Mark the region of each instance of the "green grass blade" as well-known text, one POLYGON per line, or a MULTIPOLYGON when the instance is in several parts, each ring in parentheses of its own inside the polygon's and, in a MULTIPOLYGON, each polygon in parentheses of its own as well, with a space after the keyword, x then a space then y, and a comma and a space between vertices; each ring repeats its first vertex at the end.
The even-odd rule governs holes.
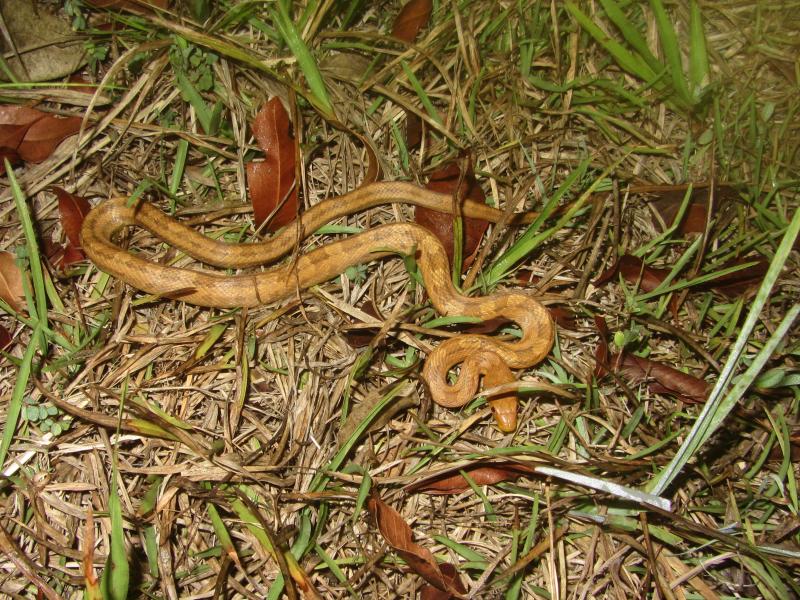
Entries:
POLYGON ((690 40, 689 63, 689 75, 690 91, 694 102, 699 102, 702 98, 703 92, 710 83, 710 72, 705 34, 703 28, 702 15, 697 0, 691 0, 690 5, 690 40))
POLYGON ((183 72, 176 70, 175 75, 176 84, 183 97, 194 109, 198 120, 205 133, 209 134, 211 127, 211 113, 205 101, 183 72))
POLYGON ((410 83, 427 113, 435 122, 441 126, 443 126, 443 122, 441 118, 419 80, 410 68, 405 61, 401 61, 401 66, 410 83))
POLYGON ((683 70, 680 48, 672 21, 660 0, 649 0, 655 17, 662 49, 669 69, 674 90, 678 100, 687 107, 691 107, 693 103, 690 96, 683 70))
MULTIPOLYGON (((181 181, 183 177, 187 158, 189 145, 188 141, 182 139, 178 141, 175 162, 172 172, 169 189, 170 191, 170 195, 174 197, 177 193, 180 187, 181 181)), ((210 132, 207 128, 205 132, 210 132)), ((205 107, 205 102, 202 103, 205 107)))
POLYGON ((313 56, 294 25, 287 7, 282 3, 277 3, 277 9, 272 11, 273 20, 282 38, 296 58, 308 84, 310 93, 309 99, 325 118, 333 121, 337 120, 326 86, 313 56))
POLYGON ((610 38, 594 23, 592 19, 572 2, 565 3, 567 9, 580 25, 584 29, 606 50, 625 71, 651 84, 658 78, 656 73, 642 59, 628 51, 622 44, 610 38))
POLYGON ((47 316, 46 292, 43 272, 37 240, 30 212, 24 195, 17 181, 10 164, 6 158, 5 167, 11 189, 24 234, 26 252, 30 267, 30 271, 33 284, 33 298, 35 306, 29 307, 31 314, 36 314, 43 328, 34 340, 38 341, 43 352, 46 348, 46 341, 43 330, 48 327, 47 316))
POLYGON ((622 34, 625 40, 639 55, 650 68, 656 73, 661 71, 664 67, 652 53, 650 50, 646 40, 639 32, 632 22, 629 20, 615 0, 599 0, 606 14, 622 34))
POLYGON ((110 537, 111 549, 101 579, 101 588, 104 600, 123 600, 127 599, 130 580, 130 569, 124 539, 124 532, 120 497, 118 491, 118 475, 116 455, 112 459, 112 478, 108 505, 111 524, 110 537))
MULTIPOLYGON (((3 431, 2 441, 0 441, 0 468, 3 464, 15 433, 19 415, 20 415, 26 388, 31 374, 33 360, 37 347, 36 343, 33 342, 28 344, 22 359, 12 393, 11 400, 8 405, 6 411, 6 418, 3 431)), ((36 327, 33 333, 33 340, 41 335, 41 327, 36 327)))
MULTIPOLYGON (((542 232, 538 232, 537 228, 541 225, 541 219, 537 219, 516 243, 496 261, 490 270, 486 282, 491 287, 504 278, 510 269, 520 260, 529 254, 537 247, 566 225, 585 204, 592 194, 623 159, 619 159, 609 166, 600 174, 552 227, 542 232)), ((556 194, 560 199, 572 186, 587 170, 589 163, 588 159, 582 162, 576 170, 572 172, 562 185, 558 189, 556 194)))
POLYGON ((219 543, 223 551, 235 564, 240 565, 240 561, 230 534, 221 517, 215 505, 211 503, 207 503, 206 508, 208 514, 219 543))
POLYGON ((734 373, 740 362, 751 333, 760 317, 760 313, 770 296, 771 291, 791 250, 800 229, 800 209, 795 214, 775 254, 728 359, 702 411, 689 434, 670 463, 666 466, 648 486, 652 493, 659 495, 663 493, 691 458, 719 426, 757 376, 759 372, 790 327, 800 311, 800 304, 795 304, 761 350, 756 356, 744 374, 738 378, 733 387, 727 395, 722 394, 733 379, 734 373))

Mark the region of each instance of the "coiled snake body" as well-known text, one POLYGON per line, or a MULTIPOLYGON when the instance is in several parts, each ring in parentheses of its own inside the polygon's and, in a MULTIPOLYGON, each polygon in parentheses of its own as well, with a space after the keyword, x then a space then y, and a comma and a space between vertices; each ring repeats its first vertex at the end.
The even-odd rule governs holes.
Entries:
MULTIPOLYGON (((554 339, 554 328, 548 312, 541 304, 525 293, 510 291, 477 298, 462 295, 452 284, 447 256, 441 242, 427 230, 411 222, 382 225, 302 254, 295 260, 266 271, 230 276, 216 273, 161 265, 137 256, 114 243, 114 234, 126 226, 141 226, 199 261, 220 267, 245 268, 268 264, 289 253, 299 241, 334 219, 377 205, 400 202, 452 213, 452 197, 400 182, 371 183, 347 194, 320 202, 303 214, 299 223, 290 224, 267 241, 255 243, 229 243, 216 241, 180 223, 145 202, 128 207, 128 198, 114 198, 95 207, 84 220, 81 235, 84 251, 100 269, 148 293, 182 300, 195 305, 224 308, 256 306, 285 299, 297 291, 330 280, 348 267, 392 254, 414 255, 433 306, 442 315, 468 315, 484 320, 503 317, 517 323, 523 336, 513 343, 481 335, 461 335, 445 340, 428 355, 422 374, 435 402, 450 408, 462 406, 476 394, 482 376, 484 387, 491 387, 514 380, 509 368, 531 367, 548 355, 554 339), (448 371, 461 364, 460 373, 454 384, 448 383, 448 371)), ((516 398, 505 396, 491 402, 499 427, 506 432, 516 429, 516 398)), ((466 201, 462 209, 464 215, 497 222, 503 213, 482 204, 466 201)))

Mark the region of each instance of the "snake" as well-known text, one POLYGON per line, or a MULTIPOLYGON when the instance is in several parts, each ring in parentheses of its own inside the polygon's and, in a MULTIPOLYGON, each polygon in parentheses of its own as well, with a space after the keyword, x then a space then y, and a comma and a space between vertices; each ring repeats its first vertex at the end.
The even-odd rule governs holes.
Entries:
MULTIPOLYGON (((428 353, 420 375, 435 403, 451 409, 463 406, 477 395, 482 384, 484 389, 515 381, 512 370, 535 366, 550 352, 554 339, 554 324, 547 309, 531 295, 519 290, 499 291, 484 297, 467 296, 453 285, 447 253, 438 238, 419 224, 404 222, 383 224, 318 247, 265 270, 252 269, 272 264, 293 251, 301 241, 331 221, 376 206, 395 203, 420 206, 451 214, 454 209, 454 197, 405 182, 383 181, 364 185, 348 193, 323 200, 302 213, 299 218, 264 241, 237 243, 215 240, 169 216, 148 202, 119 196, 99 203, 86 215, 81 228, 82 248, 91 261, 101 270, 149 294, 205 307, 226 308, 253 307, 285 300, 299 291, 329 281, 350 267, 392 255, 414 256, 428 296, 435 310, 442 316, 469 316, 484 321, 501 318, 516 323, 522 334, 517 340, 466 333, 447 338, 428 353), (204 264, 231 269, 251 269, 232 275, 204 269, 175 267, 154 262, 116 243, 117 233, 130 226, 142 228, 204 264)), ((490 404, 499 429, 507 433, 517 430, 517 399, 513 392, 490 398, 490 404)), ((504 219, 504 212, 476 201, 465 200, 460 208, 462 215, 497 223, 504 219)), ((530 223, 533 213, 512 213, 507 224, 530 223)))

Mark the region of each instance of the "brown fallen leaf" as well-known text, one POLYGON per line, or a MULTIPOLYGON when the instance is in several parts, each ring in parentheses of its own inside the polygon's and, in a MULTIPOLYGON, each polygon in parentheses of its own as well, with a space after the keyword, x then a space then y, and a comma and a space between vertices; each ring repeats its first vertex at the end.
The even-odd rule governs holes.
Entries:
POLYGON ((253 133, 259 145, 266 154, 265 160, 261 162, 251 162, 247 164, 247 175, 249 194, 254 210, 255 224, 259 226, 277 209, 273 217, 266 226, 267 230, 274 231, 294 221, 297 216, 298 206, 298 192, 295 184, 296 140, 292 135, 289 117, 279 98, 273 97, 260 110, 252 124, 253 133))
POLYGON ((86 257, 82 249, 75 247, 70 241, 63 245, 51 242, 50 244, 45 244, 45 252, 52 265, 58 269, 64 270, 69 266, 84 261, 86 257))
POLYGON ((423 127, 423 123, 421 118, 413 112, 407 111, 406 110, 405 143, 407 150, 413 150, 419 147, 422 141, 423 127))
POLYGON ((573 331, 577 329, 577 318, 574 312, 567 308, 559 306, 548 306, 547 309, 556 324, 561 328, 573 331))
POLYGON ((76 116, 72 117, 61 117, 45 113, 42 118, 38 119, 28 128, 22 141, 17 148, 20 157, 27 162, 40 162, 48 158, 62 141, 78 132, 80 128, 82 119, 76 116))
POLYGON ((716 278, 706 283, 699 285, 694 289, 715 291, 729 298, 735 298, 754 292, 761 283, 769 267, 769 261, 759 257, 757 258, 743 258, 730 261, 722 265, 719 270, 756 261, 755 264, 724 276, 716 278))
POLYGON ((531 467, 514 461, 498 461, 490 462, 481 459, 473 464, 437 474, 433 477, 408 485, 403 490, 407 492, 419 492, 434 495, 449 495, 458 494, 471 488, 462 473, 466 473, 477 485, 491 485, 505 481, 514 480, 524 476, 529 476, 534 472, 531 467))
POLYGON ((595 376, 599 379, 612 370, 633 386, 645 382, 652 393, 673 395, 684 403, 704 403, 712 386, 706 381, 659 362, 647 358, 639 357, 624 351, 618 354, 611 353, 608 343, 609 331, 604 318, 597 315, 594 320, 601 337, 595 352, 595 376))
POLYGON ((83 197, 70 193, 59 187, 53 186, 52 188, 58 199, 60 217, 62 226, 70 243, 77 248, 81 248, 80 231, 85 217, 91 209, 89 202, 83 197))
MULTIPOLYGON (((369 345, 372 340, 379 331, 380 326, 365 328, 345 328, 342 332, 346 342, 354 349, 364 348, 369 345)), ((378 312, 374 304, 371 300, 366 300, 360 307, 361 311, 379 320, 378 312)))
POLYGON ((40 111, 25 106, 15 105, 0 105, 0 147, 16 150, 23 139, 28 129, 38 120, 42 118, 45 114, 40 111))
POLYGON ((3 325, 0 325, 0 351, 4 351, 9 349, 13 341, 11 334, 3 325))
POLYGON ((466 591, 456 571, 449 575, 444 572, 429 550, 413 542, 411 529, 399 513, 380 499, 374 492, 368 500, 368 510, 373 517, 381 534, 386 541, 414 572, 421 576, 424 580, 436 588, 458 598, 462 597, 466 591))
POLYGON ((685 403, 705 403, 710 387, 708 382, 667 365, 650 359, 636 356, 624 351, 621 356, 611 357, 613 368, 634 386, 646 381, 649 390, 654 393, 673 395, 685 403))
MULTIPOLYGON (((431 190, 448 194, 460 199, 470 199, 480 203, 485 203, 485 194, 473 175, 471 161, 468 172, 463 176, 463 193, 457 190, 460 178, 460 166, 456 163, 451 163, 432 174, 426 187, 431 190)), ((453 264, 454 239, 453 215, 421 207, 415 207, 415 221, 433 233, 440 240, 444 247, 451 265, 453 264)), ((472 261, 481 239, 488 227, 488 222, 480 219, 462 217, 464 236, 462 251, 464 268, 467 268, 472 261)))
MULTIPOLYGON (((717 268, 720 270, 752 262, 756 264, 692 287, 694 291, 704 290, 717 292, 729 298, 738 297, 752 292, 761 282, 769 266, 769 262, 761 257, 737 259, 726 263, 717 268)), ((642 292, 649 292, 656 289, 664 280, 671 270, 652 267, 645 265, 641 259, 632 255, 626 254, 619 258, 617 262, 606 270, 594 281, 594 285, 601 285, 613 279, 619 272, 630 285, 637 285, 642 292)))
POLYGON ((23 283, 23 275, 16 263, 15 257, 12 253, 5 251, 0 251, 0 297, 14 309, 20 311, 25 302, 23 283))
POLYGON ((405 42, 410 43, 416 38, 420 30, 428 23, 432 10, 432 0, 409 0, 400 11, 394 22, 392 30, 392 36, 405 42))
MULTIPOLYGON (((434 586, 426 583, 421 586, 420 591, 420 600, 450 600, 457 597, 446 591, 441 590, 434 586)), ((462 594, 467 591, 458 577, 457 569, 453 564, 445 562, 439 565, 442 572, 445 577, 453 579, 462 594)))
MULTIPOLYGON (((688 185, 641 185, 632 187, 631 191, 635 193, 646 193, 656 198, 649 202, 655 214, 654 225, 662 231, 674 223, 688 189, 688 185)), ((708 212, 710 188, 707 184, 694 184, 686 211, 677 230, 682 234, 693 233, 701 233, 705 230, 708 212)), ((727 184, 717 184, 714 189, 715 213, 720 212, 727 213, 728 209, 739 199, 739 193, 734 186, 727 184)))
POLYGON ((23 162, 22 161, 15 149, 0 147, 0 176, 5 175, 6 171, 5 161, 7 160, 12 168, 23 162))
POLYGON ((645 292, 649 292, 657 288, 664 280, 671 271, 668 269, 662 269, 648 266, 644 264, 641 258, 629 254, 625 254, 618 259, 616 263, 604 271, 594 282, 595 285, 602 285, 615 277, 618 273, 622 274, 625 281, 633 285, 638 285, 639 289, 645 292))

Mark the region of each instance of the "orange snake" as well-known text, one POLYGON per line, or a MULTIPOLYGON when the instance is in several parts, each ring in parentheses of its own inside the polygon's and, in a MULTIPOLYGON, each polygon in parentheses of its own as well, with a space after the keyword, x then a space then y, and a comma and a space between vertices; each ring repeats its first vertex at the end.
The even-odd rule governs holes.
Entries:
MULTIPOLYGON (((117 198, 101 203, 86 216, 80 232, 85 253, 102 270, 143 291, 197 305, 222 308, 251 307, 286 299, 294 292, 330 280, 350 266, 394 254, 415 255, 428 294, 436 310, 443 315, 466 315, 485 320, 502 317, 517 323, 523 333, 520 340, 509 342, 482 335, 461 335, 444 340, 427 356, 422 375, 435 402, 449 408, 462 406, 475 396, 482 376, 485 389, 515 380, 509 369, 531 367, 549 354, 554 338, 554 326, 547 310, 529 295, 514 290, 478 298, 463 296, 453 285, 446 253, 439 239, 417 224, 403 223, 382 225, 300 255, 297 259, 265 271, 230 276, 211 272, 165 266, 142 258, 114 244, 113 237, 122 228, 133 225, 142 227, 202 262, 220 267, 245 268, 268 264, 289 253, 297 243, 330 221, 370 207, 397 202, 421 206, 452 213, 452 197, 400 182, 380 182, 363 186, 345 195, 321 201, 303 214, 299 223, 290 224, 267 241, 255 243, 228 243, 214 240, 178 222, 151 205, 142 202, 130 207, 128 198, 117 198), (460 374, 454 384, 448 382, 448 371, 460 364, 460 374)), ((496 397, 490 402, 500 429, 506 432, 516 429, 516 398, 513 394, 496 397)), ((485 205, 466 200, 461 211, 466 215, 498 223, 503 212, 485 205)), ((526 215, 517 214, 511 222, 526 222, 526 215)))

